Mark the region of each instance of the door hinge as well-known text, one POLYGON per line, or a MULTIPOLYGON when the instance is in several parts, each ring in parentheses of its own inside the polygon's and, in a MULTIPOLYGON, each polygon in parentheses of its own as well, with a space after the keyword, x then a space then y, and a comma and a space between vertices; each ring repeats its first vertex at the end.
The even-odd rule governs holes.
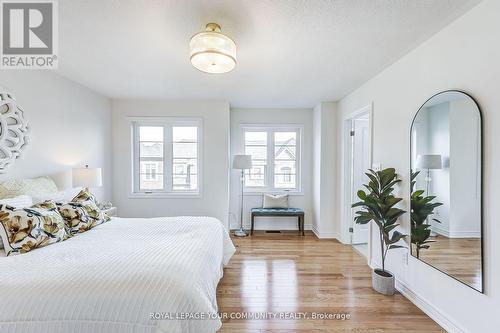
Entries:
POLYGON ((350 131, 350 136, 354 136, 355 135, 355 131, 353 130, 350 131))
POLYGON ((353 227, 350 227, 349 229, 349 233, 353 233, 354 232, 353 227))

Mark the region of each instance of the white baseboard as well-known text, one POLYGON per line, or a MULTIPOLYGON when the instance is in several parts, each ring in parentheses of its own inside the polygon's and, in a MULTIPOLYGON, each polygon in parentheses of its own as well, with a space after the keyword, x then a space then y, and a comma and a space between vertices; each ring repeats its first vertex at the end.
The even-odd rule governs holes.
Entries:
POLYGON ((481 238, 481 232, 479 231, 452 231, 438 227, 433 225, 432 227, 431 225, 431 230, 436 233, 444 236, 450 238, 481 238))
POLYGON ((430 303, 426 300, 413 292, 407 285, 398 279, 396 279, 396 289, 404 296, 414 304, 425 313, 445 330, 450 333, 466 333, 466 331, 461 328, 450 320, 440 311, 430 303))
MULTIPOLYGON (((461 328, 450 320, 438 309, 426 300, 415 293, 402 281, 396 276, 396 283, 395 281, 396 288, 401 294, 415 305, 426 314, 439 325, 449 333, 464 333, 468 332, 461 328)), ((374 259, 370 262, 370 266, 373 270, 375 267, 382 267, 374 259)))
POLYGON ((351 245, 351 242, 349 237, 346 238, 345 236, 341 236, 338 240, 340 240, 338 241, 345 245, 351 245))
POLYGON ((312 229, 313 233, 320 239, 337 239, 337 237, 335 233, 331 232, 320 232, 317 228, 313 226, 312 229))

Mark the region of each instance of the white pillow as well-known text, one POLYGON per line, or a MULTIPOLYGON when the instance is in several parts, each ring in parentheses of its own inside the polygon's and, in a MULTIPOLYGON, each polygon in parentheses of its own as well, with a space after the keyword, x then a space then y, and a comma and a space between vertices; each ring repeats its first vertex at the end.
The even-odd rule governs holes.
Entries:
POLYGON ((279 194, 275 195, 271 194, 264 194, 263 201, 263 208, 288 208, 288 194, 279 194))
POLYGON ((61 191, 50 193, 37 194, 33 195, 33 202, 36 203, 45 202, 43 201, 51 200, 57 202, 67 202, 72 201, 73 198, 77 196, 77 194, 83 189, 80 187, 75 187, 77 188, 72 188, 61 191))
POLYGON ((0 204, 8 205, 13 207, 16 208, 20 208, 29 207, 33 205, 33 201, 31 197, 27 195, 21 195, 12 198, 2 199, 0 200, 0 204))
MULTIPOLYGON (((31 197, 27 195, 21 195, 12 198, 4 199, 0 200, 0 205, 6 205, 11 206, 15 208, 21 208, 30 207, 33 205, 33 201, 31 197)), ((0 240, 0 249, 4 249, 3 243, 1 237, 0 240)))
POLYGON ((32 196, 38 193, 53 193, 58 191, 57 187, 54 181, 49 177, 39 177, 32 179, 26 179, 8 180, 0 182, 0 198, 10 198, 22 195, 28 195, 32 196))

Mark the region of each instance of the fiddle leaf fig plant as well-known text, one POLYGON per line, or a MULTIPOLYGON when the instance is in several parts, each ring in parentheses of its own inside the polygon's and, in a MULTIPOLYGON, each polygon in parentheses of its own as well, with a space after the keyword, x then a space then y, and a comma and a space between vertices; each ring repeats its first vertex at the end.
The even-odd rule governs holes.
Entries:
MULTIPOLYGON (((430 215, 434 214, 434 209, 442 205, 442 203, 436 202, 431 202, 437 197, 433 196, 424 196, 424 190, 414 190, 416 182, 416 177, 419 175, 420 171, 413 172, 412 170, 411 175, 411 210, 410 214, 411 218, 411 243, 415 245, 416 257, 419 258, 421 250, 430 248, 430 243, 434 242, 433 240, 429 240, 431 233, 431 226, 427 221, 430 215)), ((441 223, 438 219, 433 218, 432 220, 436 222, 441 223)))
POLYGON ((402 181, 398 178, 394 168, 388 168, 380 171, 373 171, 371 168, 366 174, 369 179, 369 183, 364 185, 367 191, 360 190, 356 193, 360 201, 352 205, 353 208, 360 207, 361 209, 355 213, 354 222, 360 224, 366 224, 372 221, 378 226, 381 250, 382 262, 382 271, 385 272, 385 262, 388 250, 392 249, 405 247, 396 243, 407 236, 396 230, 399 225, 397 222, 399 217, 407 212, 394 206, 396 206, 403 199, 393 196, 394 186, 402 181))

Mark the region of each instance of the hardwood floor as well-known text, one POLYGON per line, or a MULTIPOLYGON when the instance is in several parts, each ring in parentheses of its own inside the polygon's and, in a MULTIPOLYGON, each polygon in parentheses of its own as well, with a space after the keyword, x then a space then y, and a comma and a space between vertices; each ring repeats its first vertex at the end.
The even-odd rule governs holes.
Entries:
POLYGON ((366 259, 350 247, 335 240, 319 240, 309 231, 303 238, 295 233, 267 234, 263 232, 256 232, 253 237, 243 238, 233 238, 237 251, 226 269, 217 291, 219 310, 222 315, 239 312, 254 313, 268 312, 281 314, 298 312, 347 314, 351 317, 345 320, 300 318, 288 319, 277 319, 269 318, 256 320, 232 319, 223 319, 223 326, 220 332, 246 332, 250 333, 263 332, 377 332, 444 332, 436 323, 400 294, 392 296, 384 296, 375 292, 371 288, 370 268, 366 265, 366 259))
MULTIPOLYGON (((420 251, 420 259, 463 282, 479 290, 481 289, 482 281, 481 258, 481 238, 450 238, 441 235, 429 238, 435 242, 429 244, 431 248, 420 251)), ((413 254, 417 253, 413 246, 413 254)))

